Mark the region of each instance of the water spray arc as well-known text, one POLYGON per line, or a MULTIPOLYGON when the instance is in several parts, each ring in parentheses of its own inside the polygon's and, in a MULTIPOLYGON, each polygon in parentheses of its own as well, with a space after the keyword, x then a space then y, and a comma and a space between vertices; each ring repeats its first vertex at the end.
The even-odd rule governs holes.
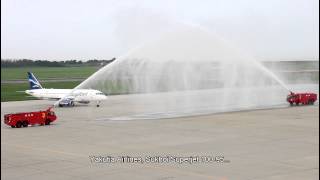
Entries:
POLYGON ((165 106, 172 104, 171 111, 179 110, 196 111, 200 108, 207 108, 216 105, 223 109, 238 107, 255 107, 267 104, 272 104, 272 100, 278 95, 276 93, 268 92, 270 102, 263 101, 263 97, 258 95, 258 91, 263 91, 267 88, 276 88, 278 93, 285 94, 290 90, 284 82, 272 72, 256 60, 228 44, 225 40, 215 34, 210 33, 203 29, 193 26, 182 28, 166 33, 152 41, 136 48, 102 68, 78 86, 75 88, 93 88, 101 90, 107 93, 147 93, 170 92, 179 92, 183 95, 172 95, 166 94, 172 98, 166 98, 158 99, 158 106, 162 110, 166 110, 165 106), (211 94, 210 91, 220 92, 211 94), (204 99, 203 93, 207 97, 204 99), (182 103, 176 103, 177 100, 182 103))

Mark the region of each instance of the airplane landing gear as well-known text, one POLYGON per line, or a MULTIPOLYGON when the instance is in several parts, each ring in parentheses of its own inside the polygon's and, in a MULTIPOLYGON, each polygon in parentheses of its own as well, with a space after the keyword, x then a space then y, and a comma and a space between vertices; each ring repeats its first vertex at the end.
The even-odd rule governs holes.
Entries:
POLYGON ((96 107, 100 107, 100 101, 97 101, 97 103, 96 107))

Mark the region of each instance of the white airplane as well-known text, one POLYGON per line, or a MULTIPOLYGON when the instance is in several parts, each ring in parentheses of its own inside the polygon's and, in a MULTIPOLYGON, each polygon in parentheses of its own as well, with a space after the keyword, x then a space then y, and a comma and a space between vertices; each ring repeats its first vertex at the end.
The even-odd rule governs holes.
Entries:
POLYGON ((41 99, 58 100, 57 104, 59 104, 59 107, 68 106, 74 106, 74 102, 80 103, 87 104, 91 102, 91 101, 95 101, 97 103, 96 106, 98 107, 100 106, 100 102, 106 100, 107 96, 103 93, 100 91, 92 89, 47 89, 43 88, 35 76, 30 72, 28 72, 28 80, 30 85, 30 89, 25 91, 25 93, 37 98, 41 99))

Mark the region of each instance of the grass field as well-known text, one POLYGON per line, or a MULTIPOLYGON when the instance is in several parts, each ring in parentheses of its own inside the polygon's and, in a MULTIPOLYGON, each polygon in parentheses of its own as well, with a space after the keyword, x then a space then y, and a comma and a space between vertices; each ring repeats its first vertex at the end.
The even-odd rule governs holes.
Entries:
MULTIPOLYGON (((84 79, 88 77, 98 70, 98 67, 30 67, 26 68, 1 68, 1 81, 4 81, 1 84, 1 102, 8 101, 31 100, 36 98, 31 97, 23 92, 29 88, 29 84, 27 80, 27 72, 32 71, 38 79, 44 88, 71 89, 75 87, 81 83, 81 81, 75 81, 71 78, 82 78, 84 79), (62 82, 50 82, 40 81, 42 80, 51 79, 49 78, 60 79, 70 79, 70 81, 62 82), (22 80, 23 83, 10 83, 4 82, 12 80, 22 80)), ((117 85, 113 85, 109 83, 103 84, 108 87, 108 94, 117 94, 126 93, 127 91, 125 87, 117 85)), ((106 88, 100 87, 102 89, 106 88)))
MULTIPOLYGON (((26 83, 8 84, 1 84, 1 102, 7 101, 11 101, 28 100, 37 99, 32 97, 31 97, 23 92, 28 89, 29 89, 29 85, 27 81, 26 83)), ((52 88, 71 89, 80 84, 80 81, 74 81, 72 82, 47 82, 41 83, 44 87, 48 88, 52 88)))
MULTIPOLYGON (((44 88, 52 88, 71 89, 75 87, 82 82, 77 80, 84 79, 88 77, 98 70, 100 67, 86 66, 81 67, 41 67, 1 68, 1 81, 3 81, 1 84, 1 101, 8 101, 29 100, 35 98, 29 97, 23 92, 16 92, 19 91, 24 91, 30 88, 27 79, 27 72, 30 71, 34 73, 44 88), (52 79, 62 79, 66 80, 70 79, 70 81, 64 82, 46 82, 41 80, 52 79), (2 83, 11 80, 23 80, 22 83, 2 83), (74 78, 80 78, 78 79, 72 79, 74 78)), ((289 75, 286 74, 287 80, 291 80, 297 83, 300 77, 301 82, 310 82, 305 80, 311 80, 310 83, 319 83, 319 71, 315 69, 315 72, 304 72, 300 73, 294 72, 289 75)), ((125 94, 131 92, 129 91, 130 83, 126 85, 109 82, 105 82, 101 85, 105 87, 97 87, 97 89, 101 90, 108 94, 125 94)), ((305 65, 303 64, 298 66, 305 65)))
MULTIPOLYGON (((26 80, 26 83, 15 83, 17 84, 9 83, 5 83, 1 84, 1 102, 12 101, 32 100, 37 99, 24 93, 25 90, 29 89, 29 84, 26 80)), ((44 82, 40 84, 45 88, 66 89, 72 89, 81 83, 81 81, 69 81, 65 82, 44 82)), ((106 83, 104 87, 96 87, 100 90, 104 89, 105 91, 107 88, 107 91, 103 93, 110 95, 120 94, 124 94, 128 93, 128 88, 120 85, 115 85, 110 83, 106 83)))
POLYGON ((29 71, 33 72, 38 79, 38 80, 54 78, 59 78, 63 79, 68 78, 86 78, 98 70, 98 67, 86 66, 84 67, 29 67, 23 68, 25 67, 17 68, 1 68, 1 81, 14 80, 18 80, 16 79, 22 80, 27 78, 27 72, 29 71))
POLYGON ((23 92, 29 88, 29 84, 27 80, 27 72, 29 71, 33 72, 44 88, 51 88, 72 89, 82 82, 80 81, 54 82, 41 82, 43 80, 52 78, 59 79, 64 79, 81 78, 85 79, 98 70, 98 67, 86 66, 84 67, 32 67, 22 68, 24 67, 18 68, 1 68, 1 81, 20 80, 25 80, 25 83, 1 83, 1 102, 6 101, 30 100, 36 98, 30 97, 23 92))

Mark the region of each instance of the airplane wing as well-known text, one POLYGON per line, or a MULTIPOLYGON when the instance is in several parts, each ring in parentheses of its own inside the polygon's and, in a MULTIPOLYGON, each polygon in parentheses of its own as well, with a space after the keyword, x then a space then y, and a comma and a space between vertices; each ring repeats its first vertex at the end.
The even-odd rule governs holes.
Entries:
POLYGON ((48 100, 57 100, 55 101, 62 99, 60 98, 48 98, 48 100))

